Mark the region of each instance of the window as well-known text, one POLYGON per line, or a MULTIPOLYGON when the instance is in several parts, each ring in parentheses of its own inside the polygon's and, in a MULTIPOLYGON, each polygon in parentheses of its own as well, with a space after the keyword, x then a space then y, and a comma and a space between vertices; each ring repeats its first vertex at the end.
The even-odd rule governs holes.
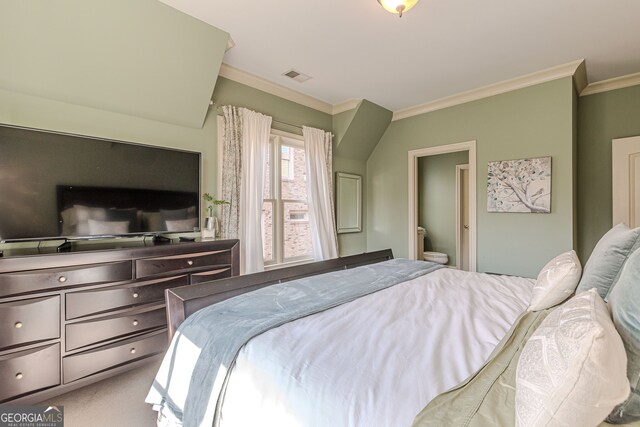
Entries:
POLYGON ((304 221, 308 221, 308 211, 290 211, 289 215, 289 219, 292 221, 302 222, 304 221))
POLYGON ((310 227, 308 219, 308 211, 304 144, 300 136, 276 132, 271 136, 269 153, 266 166, 262 216, 263 246, 265 267, 309 260, 313 258, 310 227))
POLYGON ((281 172, 282 180, 294 180, 294 162, 292 158, 292 154, 293 148, 285 145, 281 145, 281 151, 280 149, 281 157, 281 172))

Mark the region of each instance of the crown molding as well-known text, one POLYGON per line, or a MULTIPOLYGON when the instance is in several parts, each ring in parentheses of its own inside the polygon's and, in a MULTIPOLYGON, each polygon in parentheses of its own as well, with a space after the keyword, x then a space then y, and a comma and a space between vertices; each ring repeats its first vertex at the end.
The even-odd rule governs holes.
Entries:
POLYGON ((265 92, 314 109, 329 114, 333 114, 333 105, 330 104, 313 97, 271 82, 255 75, 249 73, 223 63, 220 69, 219 76, 221 76, 265 92))
POLYGON ((609 79, 589 84, 580 94, 580 96, 585 96, 602 92, 634 86, 640 84, 640 73, 637 73, 628 75, 609 79))
POLYGON ((357 108, 358 106, 362 101, 361 99, 350 99, 334 105, 333 104, 332 113, 334 115, 357 108))
MULTIPOLYGON (((569 76, 574 76, 579 68, 583 67, 584 60, 580 59, 575 61, 504 81, 457 94, 415 106, 395 111, 393 115, 392 121, 400 120, 406 118, 450 107, 496 95, 531 86, 569 76)), ((581 84, 586 83, 586 76, 581 84)), ((579 88, 579 83, 575 85, 579 88)))
POLYGON ((579 96, 588 85, 588 80, 586 68, 586 61, 583 60, 581 64, 577 68, 573 76, 574 85, 577 93, 579 96))

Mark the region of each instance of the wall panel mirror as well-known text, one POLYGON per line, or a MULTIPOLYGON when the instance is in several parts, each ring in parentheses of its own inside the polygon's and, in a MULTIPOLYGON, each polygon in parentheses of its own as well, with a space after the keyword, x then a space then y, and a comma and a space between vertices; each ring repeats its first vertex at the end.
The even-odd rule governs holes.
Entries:
POLYGON ((361 232, 362 228, 361 221, 362 215, 361 208, 362 204, 361 197, 362 177, 358 175, 341 172, 336 172, 336 211, 337 233, 348 233, 361 232))

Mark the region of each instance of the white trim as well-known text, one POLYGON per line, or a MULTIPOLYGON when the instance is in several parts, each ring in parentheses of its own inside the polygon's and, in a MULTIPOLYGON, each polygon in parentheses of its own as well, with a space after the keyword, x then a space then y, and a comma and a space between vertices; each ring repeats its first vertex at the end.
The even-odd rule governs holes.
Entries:
POLYGON ((400 120, 406 118, 477 100, 531 86, 565 77, 573 76, 584 61, 585 60, 581 59, 569 63, 550 68, 540 71, 482 87, 443 98, 419 105, 395 111, 393 115, 392 121, 400 120))
POLYGON ((294 140, 302 142, 302 148, 304 145, 304 139, 302 135, 293 134, 293 133, 272 128, 270 132, 272 136, 279 136, 283 138, 288 139, 294 140))
POLYGON ((628 75, 609 79, 589 84, 580 94, 580 96, 585 96, 602 92, 634 86, 640 84, 640 73, 637 73, 628 75))
MULTIPOLYGON (((632 74, 587 84, 585 61, 581 59, 565 64, 457 94, 415 106, 405 108, 393 112, 392 122, 398 120, 454 106, 542 83, 569 76, 573 76, 576 89, 580 96, 584 96, 633 86, 640 85, 640 73, 632 74)), ((362 99, 350 99, 334 105, 302 93, 271 82, 267 80, 223 63, 218 75, 251 87, 328 114, 334 115, 357 108, 362 99)))
POLYGON ((476 211, 477 199, 477 187, 476 183, 477 171, 476 148, 476 140, 471 141, 412 150, 408 151, 408 259, 416 259, 416 253, 418 218, 417 200, 418 196, 417 191, 417 162, 419 157, 435 155, 463 151, 468 151, 469 155, 468 161, 469 165, 469 224, 470 228, 469 237, 469 270, 473 272, 477 271, 476 255, 477 227, 476 211))
POLYGON ((463 227, 461 213, 462 199, 461 186, 463 182, 461 178, 463 170, 469 170, 469 164, 461 164, 456 166, 456 197, 455 201, 456 209, 455 213, 456 235, 456 268, 461 270, 462 241, 462 237, 460 232, 462 225, 463 227))
POLYGON ((634 202, 636 193, 635 184, 638 180, 635 176, 635 168, 632 164, 632 161, 640 150, 640 136, 615 139, 612 140, 612 226, 622 222, 633 229, 640 224, 635 224, 636 215, 634 202))
POLYGON ((223 63, 220 69, 219 76, 221 76, 237 82, 282 98, 308 107, 329 114, 333 114, 333 105, 297 91, 288 88, 269 81, 265 79, 233 67, 223 63))
POLYGON ((361 99, 350 99, 337 104, 333 105, 332 111, 332 115, 334 115, 347 111, 352 110, 358 107, 362 101, 361 99))

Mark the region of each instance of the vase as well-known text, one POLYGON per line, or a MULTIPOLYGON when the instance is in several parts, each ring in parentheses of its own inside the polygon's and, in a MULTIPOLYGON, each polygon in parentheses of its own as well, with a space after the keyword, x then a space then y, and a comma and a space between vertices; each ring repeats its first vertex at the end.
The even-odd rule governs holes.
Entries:
POLYGON ((217 234, 218 226, 218 221, 216 217, 205 217, 204 226, 202 230, 202 239, 215 239, 217 234))

